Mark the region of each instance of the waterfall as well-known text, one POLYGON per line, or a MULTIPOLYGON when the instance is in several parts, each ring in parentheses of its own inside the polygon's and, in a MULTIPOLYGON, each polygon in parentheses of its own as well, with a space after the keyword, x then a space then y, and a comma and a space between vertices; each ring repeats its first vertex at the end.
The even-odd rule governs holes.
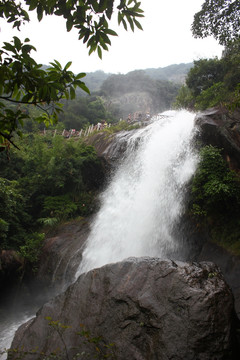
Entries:
POLYGON ((156 256, 165 259, 169 254, 179 252, 179 244, 178 239, 174 233, 174 226, 181 215, 184 203, 185 187, 194 173, 198 158, 193 149, 192 141, 195 134, 194 125, 195 114, 185 111, 168 111, 155 117, 149 125, 129 134, 127 150, 125 155, 112 178, 108 186, 101 196, 101 208, 92 224, 90 235, 87 241, 82 261, 76 273, 76 278, 83 272, 107 263, 119 261, 132 256, 156 256))
MULTIPOLYGON (((127 137, 127 149, 115 172, 112 176, 106 189, 101 195, 101 204, 100 209, 91 226, 91 231, 83 255, 82 261, 76 273, 75 277, 84 272, 107 263, 119 261, 131 256, 154 256, 165 258, 180 251, 179 246, 179 233, 177 237, 175 226, 184 209, 184 199, 186 186, 193 175, 197 164, 198 158, 193 146, 193 139, 195 134, 194 123, 195 114, 184 111, 168 111, 153 118, 147 126, 129 132, 123 136, 125 142, 127 137)), ((1 355, 1 350, 10 346, 13 335, 18 326, 34 315, 35 310, 29 308, 29 312, 20 313, 18 319, 15 315, 0 325, 0 360, 6 359, 6 354, 1 355)))

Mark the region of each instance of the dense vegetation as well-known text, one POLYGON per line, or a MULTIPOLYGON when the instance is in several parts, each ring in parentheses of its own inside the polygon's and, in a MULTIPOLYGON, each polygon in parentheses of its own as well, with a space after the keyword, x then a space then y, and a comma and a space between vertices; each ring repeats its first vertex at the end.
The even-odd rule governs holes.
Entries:
POLYGON ((238 175, 233 171, 229 169, 221 154, 221 150, 212 146, 204 146, 200 152, 200 162, 193 180, 192 191, 192 195, 190 207, 193 215, 202 226, 206 226, 210 233, 212 240, 229 250, 235 254, 240 254, 240 244, 239 240, 240 234, 240 180, 238 175))
POLYGON ((194 21, 192 25, 192 31, 194 36, 202 38, 212 35, 222 45, 226 45, 240 39, 240 5, 239 0, 204 0, 201 11, 200 11, 194 15, 194 21))
POLYGON ((179 92, 175 103, 176 107, 185 107, 198 110, 202 110, 210 107, 219 106, 227 106, 231 108, 240 107, 240 71, 239 67, 240 57, 240 43, 238 42, 226 48, 221 59, 216 58, 212 59, 201 59, 194 62, 194 66, 189 72, 186 78, 186 85, 182 86, 179 92))
POLYGON ((239 66, 240 60, 240 22, 239 18, 240 10, 240 6, 239 1, 233 0, 225 0, 221 1, 215 0, 204 0, 201 11, 195 14, 192 26, 192 32, 195 37, 202 38, 209 36, 213 36, 218 40, 219 44, 224 45, 225 48, 221 59, 201 59, 194 62, 194 66, 189 72, 186 79, 186 84, 180 90, 175 105, 177 107, 185 107, 198 110, 216 106, 227 106, 232 109, 240 106, 240 70, 239 66))
MULTIPOLYGON (((94 149, 80 140, 76 141, 70 139, 66 141, 62 136, 43 136, 35 134, 29 134, 17 143, 22 151, 12 148, 8 155, 4 152, 0 153, 1 170, 0 175, 0 199, 1 203, 0 214, 0 249, 14 249, 19 251, 26 257, 31 260, 33 245, 40 246, 43 240, 42 227, 47 231, 47 226, 56 224, 72 217, 89 215, 93 210, 94 197, 96 192, 103 180, 103 171, 94 149)), ((35 256, 32 260, 37 261, 35 256)))
POLYGON ((84 129, 92 124, 96 125, 98 122, 107 121, 107 123, 111 123, 117 120, 112 113, 108 110, 104 103, 103 97, 91 95, 93 96, 78 96, 75 100, 63 102, 63 113, 59 117, 59 124, 66 129, 84 129))

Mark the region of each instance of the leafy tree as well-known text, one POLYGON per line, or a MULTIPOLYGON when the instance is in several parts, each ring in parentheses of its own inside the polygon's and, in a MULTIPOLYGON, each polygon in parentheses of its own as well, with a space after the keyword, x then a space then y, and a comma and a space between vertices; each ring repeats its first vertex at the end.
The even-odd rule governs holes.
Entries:
POLYGON ((194 15, 194 21, 192 25, 192 31, 194 36, 198 38, 203 38, 212 35, 216 38, 221 45, 225 45, 240 38, 240 4, 239 0, 205 0, 200 11, 194 15))
POLYGON ((240 82, 240 69, 239 65, 240 61, 240 40, 239 40, 225 47, 221 61, 222 61, 224 68, 224 82, 226 87, 230 90, 235 90, 238 85, 240 82))
MULTIPOLYGON (((27 104, 39 107, 43 112, 34 120, 50 125, 57 122, 59 112, 61 112, 61 105, 59 101, 63 98, 75 98, 76 88, 79 87, 86 92, 90 92, 82 80, 85 74, 81 73, 75 75, 69 70, 71 62, 67 63, 64 67, 56 60, 50 63, 50 67, 44 70, 41 64, 37 64, 31 56, 31 52, 36 50, 28 38, 22 42, 16 35, 10 43, 5 41, 0 53, 0 145, 7 147, 8 142, 12 142, 12 137, 15 132, 21 135, 20 128, 29 115, 21 106, 27 104), (17 104, 17 107, 13 107, 8 104, 17 104)), ((118 14, 118 25, 122 24, 127 31, 128 23, 132 31, 136 28, 142 29, 141 25, 136 18, 143 16, 143 12, 140 8, 141 3, 136 0, 63 0, 23 0, 23 5, 12 0, 3 0, 0 4, 0 16, 19 30, 24 23, 30 21, 29 12, 36 11, 39 22, 45 15, 54 15, 63 17, 66 21, 66 28, 69 32, 73 27, 78 30, 79 38, 89 49, 89 54, 97 50, 98 57, 102 58, 102 50, 108 50, 108 46, 112 44, 109 37, 118 35, 115 31, 109 28, 109 21, 111 20, 115 4, 118 14), (24 8, 28 6, 28 12, 24 8)))
POLYGON ((185 108, 191 108, 194 102, 192 93, 190 89, 186 85, 182 85, 178 92, 178 94, 174 103, 173 106, 178 109, 185 108))
POLYGON ((240 181, 238 175, 233 171, 229 169, 221 154, 221 149, 211 146, 204 146, 200 152, 200 161, 192 183, 191 212, 198 221, 198 226, 203 226, 208 230, 212 240, 229 251, 237 255, 240 255, 240 223, 239 219, 240 209, 240 181))
POLYGON ((221 61, 216 58, 212 59, 201 59, 194 62, 194 67, 190 69, 190 70, 186 79, 186 84, 192 92, 194 96, 198 95, 204 90, 210 88, 213 84, 223 80, 224 73, 223 70, 223 65, 221 61))
POLYGON ((0 178, 0 200, 1 204, 0 211, 0 249, 9 248, 17 248, 20 244, 24 242, 24 236, 26 235, 26 231, 31 221, 31 217, 27 212, 26 205, 26 201, 24 197, 20 187, 17 181, 10 181, 4 178, 0 178))
POLYGON ((192 191, 194 202, 194 207, 202 211, 202 213, 209 217, 213 216, 226 215, 227 213, 232 214, 235 210, 240 211, 240 182, 238 177, 234 171, 229 170, 229 169, 221 154, 221 150, 210 145, 202 148, 200 152, 200 162, 198 168, 194 177, 192 191))
POLYGON ((109 113, 106 109, 102 99, 98 96, 90 96, 86 97, 82 96, 78 96, 77 98, 71 101, 63 101, 63 112, 59 116, 59 122, 63 122, 64 128, 69 129, 73 128, 78 130, 86 127, 92 124, 96 124, 106 119, 108 123, 113 120, 113 115, 109 113))
POLYGON ((238 92, 240 80, 239 64, 240 34, 240 2, 237 0, 205 0, 200 11, 195 14, 192 26, 192 32, 195 37, 202 38, 213 35, 220 44, 225 46, 225 49, 223 53, 223 58, 219 61, 219 65, 222 66, 222 70, 215 68, 220 77, 216 78, 212 78, 213 83, 205 88, 198 88, 201 91, 197 93, 195 84, 187 84, 191 89, 195 86, 194 95, 199 95, 202 90, 204 91, 208 89, 207 93, 202 94, 206 100, 202 101, 207 105, 206 98, 210 98, 211 92, 214 99, 210 103, 217 104, 217 98, 224 102, 232 108, 239 107, 239 92, 238 92), (222 85, 220 95, 214 98, 214 93, 221 81, 222 85), (228 90, 224 92, 223 86, 228 90), (210 89, 215 84, 217 85, 210 89))
POLYGON ((17 145, 21 145, 21 151, 11 147, 9 154, 11 161, 7 161, 5 152, 0 153, 1 168, 0 189, 0 199, 1 203, 0 216, 0 248, 20 250, 22 254, 28 252, 28 259, 36 257, 33 253, 34 243, 40 239, 37 233, 42 225, 51 224, 76 216, 87 216, 93 211, 95 195, 104 180, 102 166, 93 147, 87 145, 82 141, 66 140, 61 136, 52 137, 30 134, 32 135, 23 135, 23 140, 18 140, 17 145))
POLYGON ((186 87, 183 87, 179 92, 177 97, 176 106, 179 107, 193 108, 197 110, 202 110, 207 108, 221 105, 229 107, 233 109, 239 106, 239 94, 240 70, 238 65, 240 60, 240 46, 238 41, 230 46, 226 47, 225 51, 221 59, 201 59, 197 61, 194 61, 194 67, 189 72, 186 79, 186 87))

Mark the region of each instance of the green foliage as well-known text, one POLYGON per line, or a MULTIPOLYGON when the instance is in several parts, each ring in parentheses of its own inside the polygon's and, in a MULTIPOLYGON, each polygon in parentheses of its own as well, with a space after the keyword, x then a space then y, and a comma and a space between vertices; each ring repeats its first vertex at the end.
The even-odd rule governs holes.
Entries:
POLYGON ((0 209, 1 249, 14 249, 20 251, 26 257, 27 261, 32 261, 34 257, 33 251, 35 243, 37 249, 37 237, 42 235, 36 234, 43 225, 49 227, 55 225, 59 222, 77 216, 86 216, 93 212, 95 195, 103 180, 102 166, 96 155, 95 149, 80 140, 65 140, 62 136, 50 137, 38 135, 25 135, 16 143, 21 149, 21 152, 12 147, 9 152, 10 160, 8 160, 5 152, 0 153, 1 170, 0 187, 0 200, 2 205, 0 209))
POLYGON ((34 233, 27 235, 25 238, 25 244, 21 246, 19 252, 22 257, 27 261, 32 264, 34 264, 38 262, 45 235, 40 233, 34 233))
POLYGON ((70 198, 68 194, 64 195, 54 196, 46 196, 44 200, 43 209, 42 215, 49 216, 62 220, 66 219, 76 213, 77 207, 76 203, 73 202, 70 198))
MULTIPOLYGON (((222 59, 202 59, 194 63, 194 68, 191 69, 187 77, 186 83, 194 97, 198 97, 194 100, 194 105, 195 109, 205 109, 209 107, 222 105, 227 106, 232 109, 239 107, 239 95, 238 91, 240 80, 240 71, 239 67, 240 55, 240 5, 239 1, 233 0, 205 0, 200 11, 195 14, 192 26, 192 32, 195 37, 202 38, 213 35, 218 40, 220 44, 225 46, 222 59)), ((182 104, 188 100, 181 99, 182 104)))
POLYGON ((195 205, 198 205, 207 215, 211 216, 213 213, 225 211, 233 211, 234 207, 238 209, 240 202, 240 182, 235 172, 229 170, 221 155, 221 150, 212 146, 206 146, 200 150, 200 163, 193 181, 192 193, 195 205))
POLYGON ((236 248, 240 247, 235 245, 239 243, 240 225, 239 217, 240 211, 240 180, 236 173, 228 168, 221 155, 221 150, 212 146, 206 146, 201 149, 199 165, 193 180, 192 187, 191 210, 192 214, 201 222, 207 225, 211 230, 212 239, 218 243, 228 248, 233 246, 236 248))
MULTIPOLYGON (((31 52, 36 50, 27 37, 23 43, 16 35, 11 42, 5 42, 0 51, 0 143, 5 148, 9 142, 13 144, 12 137, 15 133, 21 136, 21 128, 30 115, 19 105, 33 105, 43 110, 34 121, 43 122, 47 125, 56 123, 61 109, 60 99, 64 98, 71 99, 75 98, 77 86, 89 94, 89 90, 81 79, 87 74, 81 73, 75 75, 69 70, 71 62, 67 63, 64 68, 57 60, 53 61, 48 69, 44 70, 41 64, 37 64, 31 56, 31 52), (10 105, 17 104, 16 108, 10 105)), ((26 0, 18 4, 12 0, 0 2, 0 17, 10 23, 19 30, 24 22, 31 21, 28 12, 36 11, 39 22, 45 15, 54 15, 63 17, 66 21, 66 28, 68 32, 73 28, 77 29, 79 38, 89 49, 89 54, 96 51, 99 57, 102 58, 102 50, 108 50, 108 46, 111 45, 110 37, 118 34, 108 27, 116 4, 118 19, 118 24, 123 26, 127 31, 127 23, 133 32, 135 28, 143 29, 137 18, 143 17, 143 12, 140 8, 141 3, 136 0, 112 0, 108 1, 86 0, 59 1, 55 0, 26 0), (29 10, 24 10, 24 4, 29 10)))
POLYGON ((107 111, 106 107, 101 97, 95 95, 87 97, 79 96, 75 99, 71 101, 63 101, 63 112, 59 116, 59 122, 63 123, 65 129, 83 129, 91 124, 96 124, 103 121, 107 120, 108 123, 113 121, 114 119, 113 115, 107 111))
POLYGON ((209 88, 205 90, 204 90, 196 97, 195 104, 195 109, 198 110, 203 110, 210 107, 213 107, 225 104, 229 99, 229 94, 223 82, 218 82, 213 85, 209 88))
POLYGON ((186 79, 186 87, 181 88, 178 94, 175 106, 180 107, 191 108, 197 110, 203 110, 207 108, 218 106, 226 106, 232 109, 239 107, 239 94, 240 74, 240 70, 238 65, 240 60, 240 43, 237 42, 231 46, 226 47, 224 55, 221 59, 202 59, 194 62, 194 67, 190 70, 186 79))
POLYGON ((174 103, 173 102, 173 107, 177 109, 186 108, 191 108, 194 102, 194 99, 191 91, 186 85, 182 85, 178 92, 178 94, 174 103))
POLYGON ((80 79, 86 75, 82 73, 75 75, 68 69, 71 64, 69 62, 63 69, 57 60, 52 62, 50 67, 45 70, 31 58, 30 52, 36 49, 28 43, 30 39, 26 39, 23 44, 19 38, 15 37, 12 43, 4 43, 3 50, 0 59, 0 99, 5 100, 0 102, 0 143, 4 142, 4 138, 10 140, 14 132, 21 136, 20 127, 23 127, 24 121, 30 117, 28 111, 24 108, 17 106, 11 108, 8 104, 33 105, 42 110, 34 120, 40 123, 44 122, 46 126, 57 123, 58 115, 62 110, 62 105, 58 102, 64 97, 73 99, 75 96, 75 91, 77 86, 88 92, 89 92, 84 83, 80 79))
POLYGON ((190 69, 186 80, 186 84, 191 91, 194 96, 198 96, 202 91, 208 89, 214 84, 218 82, 223 80, 224 73, 223 70, 223 65, 221 61, 216 58, 214 59, 201 59, 194 62, 194 67, 190 69))
POLYGON ((240 4, 238 0, 205 0, 200 11, 194 15, 194 21, 192 25, 192 29, 193 35, 197 38, 203 38, 212 35, 218 40, 221 45, 225 45, 240 38, 240 4))
POLYGON ((0 210, 0 225, 1 229, 0 236, 0 248, 15 248, 24 241, 24 237, 26 233, 25 229, 28 225, 29 221, 29 214, 27 214, 25 200, 23 194, 20 189, 17 181, 9 181, 3 178, 0 178, 0 201, 1 205, 0 210), (9 238, 11 238, 11 245, 9 242, 9 238))

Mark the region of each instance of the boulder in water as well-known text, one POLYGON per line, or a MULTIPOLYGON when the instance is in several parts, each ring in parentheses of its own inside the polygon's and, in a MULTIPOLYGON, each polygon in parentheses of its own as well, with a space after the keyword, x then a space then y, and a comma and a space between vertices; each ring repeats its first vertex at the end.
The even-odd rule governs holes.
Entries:
MULTIPOLYGON (((232 349, 232 332, 234 307, 232 294, 218 267, 212 263, 185 263, 146 257, 142 258, 130 258, 124 261, 107 265, 83 274, 63 293, 44 305, 38 312, 36 317, 19 328, 12 343, 12 348, 17 348, 22 351, 30 351, 35 349, 39 352, 49 353, 59 351, 66 355, 62 357, 71 360, 76 353, 82 354, 81 360, 109 354, 109 358, 124 360, 156 359, 189 360, 230 359, 230 353, 232 349)), ((24 356, 25 360, 31 360, 40 358, 33 354, 24 356)))

